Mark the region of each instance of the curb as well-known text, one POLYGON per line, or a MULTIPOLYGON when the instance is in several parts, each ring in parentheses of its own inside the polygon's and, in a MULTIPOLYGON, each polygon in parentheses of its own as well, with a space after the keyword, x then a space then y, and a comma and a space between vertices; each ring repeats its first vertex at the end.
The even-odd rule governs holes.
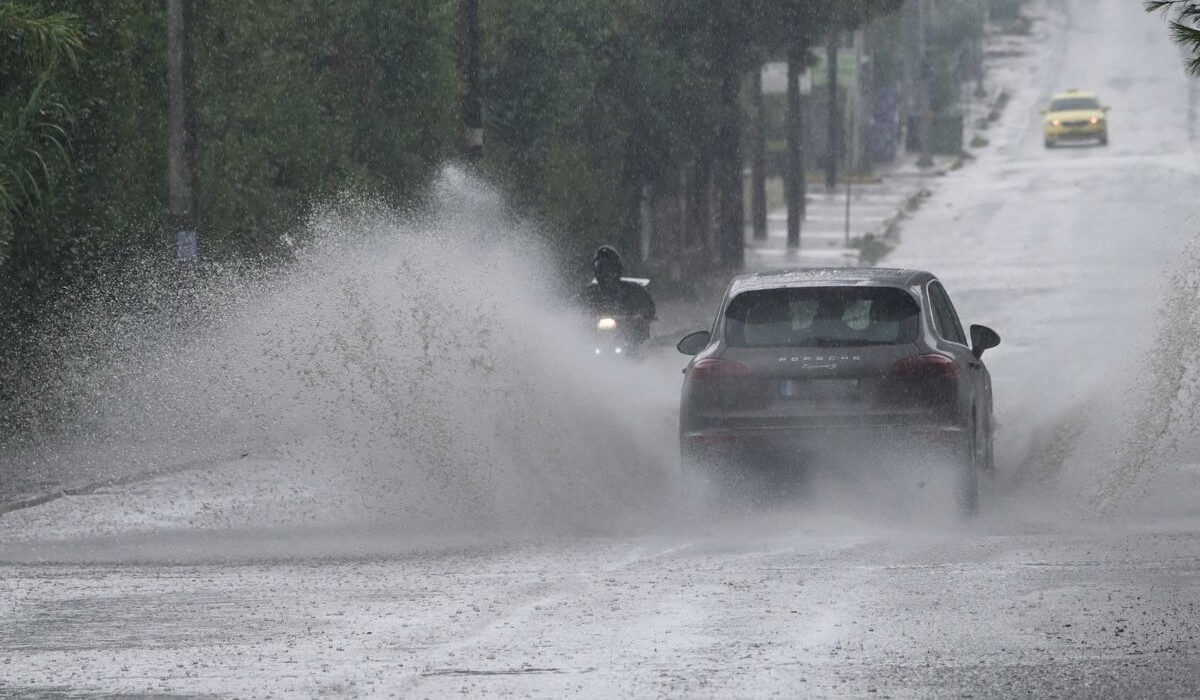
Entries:
POLYGON ((158 477, 184 472, 219 461, 231 461, 248 457, 250 452, 239 452, 236 458, 231 457, 223 460, 219 457, 212 459, 197 459, 169 466, 142 471, 115 478, 79 483, 52 491, 12 501, 0 501, 0 516, 13 512, 43 505, 65 497, 91 494, 103 488, 123 486, 149 480, 158 477))

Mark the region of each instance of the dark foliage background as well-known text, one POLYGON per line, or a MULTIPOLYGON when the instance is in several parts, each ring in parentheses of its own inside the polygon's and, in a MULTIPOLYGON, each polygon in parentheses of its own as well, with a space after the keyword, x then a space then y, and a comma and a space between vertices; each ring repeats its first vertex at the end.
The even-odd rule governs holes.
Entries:
MULTIPOLYGON (((635 245, 641 196, 648 187, 677 184, 681 170, 711 173, 717 189, 738 190, 721 200, 721 217, 740 236, 742 88, 750 71, 796 46, 820 45, 831 26, 848 29, 901 7, 901 0, 745 0, 491 0, 481 3, 486 146, 481 172, 509 196, 518 213, 535 222, 566 260, 579 260, 598 242, 635 245)), ((459 9, 458 0, 262 0, 196 0, 195 42, 199 215, 205 261, 267 267, 287 259, 287 237, 301 236, 310 209, 349 191, 402 207, 418 206, 437 172, 458 155, 459 108, 463 87, 458 65, 459 9)), ((0 402, 11 395, 40 351, 33 337, 90 296, 114 290, 136 265, 171 269, 173 248, 167 229, 166 3, 137 1, 7 0, 0 10, 0 195, 0 402)))

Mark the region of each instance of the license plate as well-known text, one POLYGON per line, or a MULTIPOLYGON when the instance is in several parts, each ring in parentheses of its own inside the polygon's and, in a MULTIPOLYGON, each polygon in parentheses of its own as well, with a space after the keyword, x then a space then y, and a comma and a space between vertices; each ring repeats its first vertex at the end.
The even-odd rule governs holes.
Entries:
POLYGON ((781 398, 791 399, 826 400, 849 398, 857 394, 858 388, 858 379, 830 379, 808 380, 785 379, 778 382, 778 393, 781 398))

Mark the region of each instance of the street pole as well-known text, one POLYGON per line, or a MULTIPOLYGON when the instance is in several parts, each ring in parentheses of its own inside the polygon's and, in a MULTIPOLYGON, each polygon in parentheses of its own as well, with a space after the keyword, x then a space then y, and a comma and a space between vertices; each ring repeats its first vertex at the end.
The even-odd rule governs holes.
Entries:
POLYGON ((927 32, 928 10, 926 6, 926 0, 917 0, 918 20, 918 53, 919 57, 918 78, 919 125, 920 131, 920 155, 917 163, 919 167, 931 167, 933 163, 931 145, 932 107, 930 97, 930 87, 931 67, 929 63, 927 52, 927 32))
POLYGON ((840 30, 835 27, 830 29, 827 39, 827 65, 828 73, 827 77, 828 93, 828 145, 826 175, 826 189, 833 190, 836 186, 836 181, 840 148, 840 119, 838 105, 838 56, 841 34, 840 30))
POLYGON ((787 145, 788 150, 787 171, 784 183, 786 190, 787 216, 787 247, 791 249, 800 248, 801 223, 806 214, 806 179, 804 151, 804 130, 802 92, 800 81, 801 72, 807 69, 804 65, 807 52, 805 47, 794 47, 788 52, 787 69, 787 145))
POLYGON ((465 88, 462 103, 463 138, 462 142, 463 154, 468 162, 475 163, 481 159, 483 150, 483 111, 480 78, 481 51, 480 46, 479 13, 479 0, 461 0, 460 9, 461 30, 460 53, 461 70, 465 88))
POLYGON ((754 73, 753 84, 755 112, 754 113, 751 162, 752 178, 751 188, 753 237, 757 240, 765 240, 767 236, 767 219, 765 158, 766 146, 765 124, 766 112, 763 86, 762 65, 754 73))
POLYGON ((981 99, 987 96, 984 84, 984 57, 986 38, 986 30, 988 18, 988 3, 984 0, 977 0, 980 28, 974 64, 976 81, 975 97, 981 99))
POLYGON ((723 116, 715 134, 714 153, 716 164, 715 180, 718 209, 718 244, 719 256, 722 266, 731 269, 740 269, 744 263, 745 240, 744 169, 741 136, 743 129, 741 103, 741 92, 744 76, 738 69, 726 67, 721 79, 720 105, 723 116))
POLYGON ((169 226, 175 237, 176 261, 182 265, 190 265, 198 259, 199 251, 198 219, 195 192, 196 144, 194 98, 194 65, 191 30, 194 10, 193 0, 167 0, 168 50, 168 152, 169 226))
MULTIPOLYGON (((863 51, 864 37, 862 29, 858 29, 853 32, 854 51, 854 80, 847 89, 846 120, 847 133, 849 137, 846 141, 848 150, 846 162, 845 237, 844 244, 849 248, 850 240, 850 224, 853 177, 866 171, 863 166, 864 162, 859 113, 862 108, 864 87, 868 83, 867 74, 864 68, 863 51)), ((870 119, 862 119, 861 123, 868 124, 870 119)))
MULTIPOLYGON (((848 162, 847 169, 845 174, 846 184, 845 211, 845 236, 844 245, 849 248, 850 240, 850 235, 851 223, 850 225, 853 171, 850 168, 850 163, 853 163, 854 153, 852 152, 848 162)), ((848 128, 852 134, 855 127, 854 112, 852 106, 847 104, 847 112, 848 128)))

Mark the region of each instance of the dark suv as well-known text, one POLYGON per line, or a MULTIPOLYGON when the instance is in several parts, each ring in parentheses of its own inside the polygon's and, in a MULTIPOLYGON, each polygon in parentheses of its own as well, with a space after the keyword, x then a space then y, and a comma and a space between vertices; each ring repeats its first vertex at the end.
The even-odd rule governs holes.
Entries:
POLYGON ((960 506, 970 513, 976 508, 979 471, 992 468, 992 383, 980 355, 1001 341, 993 330, 976 324, 970 327, 970 344, 943 285, 929 272, 876 268, 832 268, 747 274, 732 279, 711 330, 692 333, 681 340, 677 349, 694 357, 685 370, 680 409, 680 439, 685 468, 735 472, 802 469, 809 456, 869 446, 885 455, 915 448, 920 452, 938 451, 951 456, 957 469, 960 506))

